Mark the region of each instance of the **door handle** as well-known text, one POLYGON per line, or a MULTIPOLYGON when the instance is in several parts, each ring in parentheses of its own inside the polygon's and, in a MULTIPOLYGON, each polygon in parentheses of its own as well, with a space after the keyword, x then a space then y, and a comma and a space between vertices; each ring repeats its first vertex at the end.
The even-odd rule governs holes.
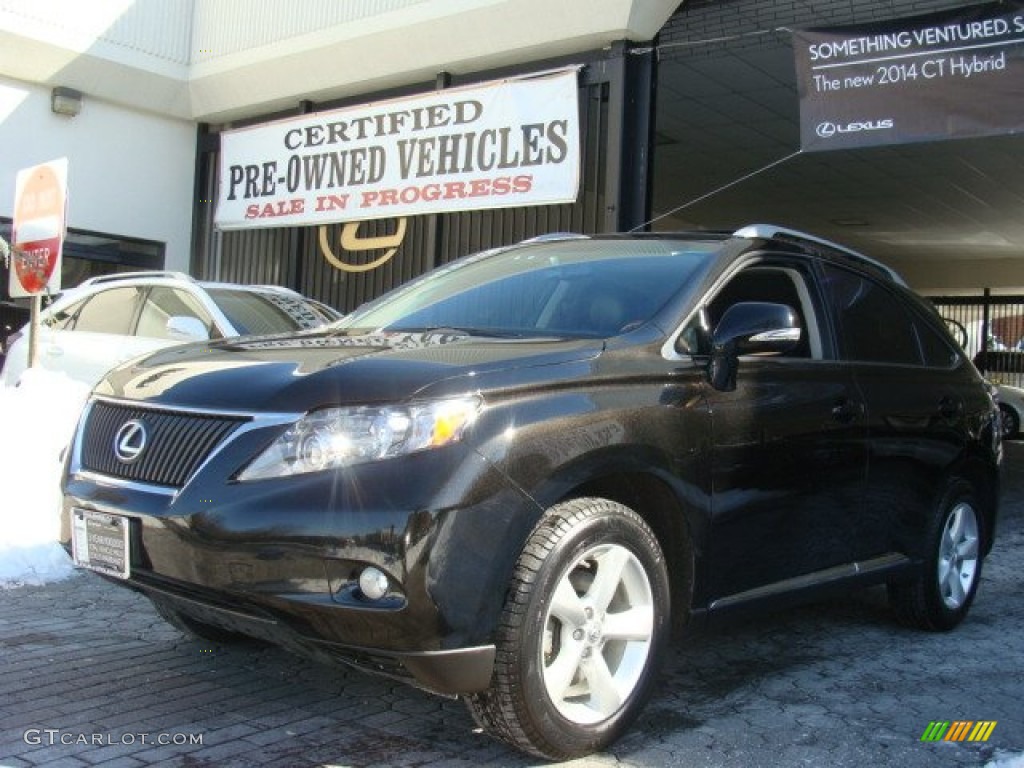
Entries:
POLYGON ((953 396, 947 395, 940 400, 938 410, 940 415, 945 418, 950 419, 958 417, 962 413, 963 407, 963 402, 958 398, 953 396))
POLYGON ((849 398, 842 398, 836 402, 831 411, 833 419, 840 424, 848 424, 853 422, 860 414, 862 409, 859 403, 849 398))

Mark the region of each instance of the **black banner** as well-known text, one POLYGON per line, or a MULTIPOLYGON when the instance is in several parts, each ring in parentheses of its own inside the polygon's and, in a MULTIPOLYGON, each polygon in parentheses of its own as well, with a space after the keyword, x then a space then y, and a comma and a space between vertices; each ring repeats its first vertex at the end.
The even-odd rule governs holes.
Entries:
POLYGON ((805 152, 957 138, 1011 134, 1024 130, 1024 1, 1008 0, 937 13, 856 26, 795 30, 793 38, 800 101, 801 147, 805 152))

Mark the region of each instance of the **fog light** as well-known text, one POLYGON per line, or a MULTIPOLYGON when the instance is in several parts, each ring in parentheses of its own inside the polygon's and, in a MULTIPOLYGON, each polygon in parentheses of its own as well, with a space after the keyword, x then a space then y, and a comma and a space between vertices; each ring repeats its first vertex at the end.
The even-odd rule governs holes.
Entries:
POLYGON ((360 573, 359 580, 359 587, 364 596, 371 600, 379 600, 387 594, 389 587, 389 581, 386 575, 378 569, 372 566, 366 568, 360 573))

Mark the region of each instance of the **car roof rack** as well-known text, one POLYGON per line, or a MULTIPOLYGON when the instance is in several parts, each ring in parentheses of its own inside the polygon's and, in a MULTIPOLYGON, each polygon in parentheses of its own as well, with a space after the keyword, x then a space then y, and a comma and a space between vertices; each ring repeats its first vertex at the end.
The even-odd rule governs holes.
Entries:
POLYGON ((521 241, 522 244, 566 240, 591 239, 589 235, 571 232, 551 232, 538 235, 521 241))
POLYGON ((799 231, 769 224, 752 224, 735 231, 733 236, 751 239, 760 239, 803 242, 827 248, 845 255, 872 266, 898 284, 906 286, 904 279, 892 268, 862 253, 834 242, 799 231))
POLYGON ((184 280, 185 281, 196 282, 194 278, 182 272, 168 271, 156 270, 158 271, 143 271, 114 273, 105 275, 101 275, 89 278, 81 283, 79 287, 115 282, 123 280, 137 279, 141 278, 152 279, 184 280))

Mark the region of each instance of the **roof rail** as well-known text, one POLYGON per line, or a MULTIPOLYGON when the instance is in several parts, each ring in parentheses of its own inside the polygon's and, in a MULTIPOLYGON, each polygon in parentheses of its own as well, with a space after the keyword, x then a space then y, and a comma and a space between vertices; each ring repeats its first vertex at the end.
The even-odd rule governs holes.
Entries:
POLYGON ((156 270, 152 271, 145 271, 114 273, 105 275, 101 275, 89 278, 81 283, 79 287, 131 279, 143 278, 162 279, 170 279, 185 280, 195 282, 194 278, 184 273, 172 271, 163 271, 156 270))
POLYGON ((892 268, 862 253, 831 241, 808 234, 800 231, 769 224, 752 224, 735 231, 733 236, 751 239, 759 238, 764 239, 791 240, 802 241, 825 247, 855 258, 871 265, 890 277, 896 283, 906 286, 904 279, 892 268))
POLYGON ((565 240, 590 239, 589 235, 570 232, 552 232, 543 234, 521 241, 523 243, 532 243, 554 241, 565 240))

